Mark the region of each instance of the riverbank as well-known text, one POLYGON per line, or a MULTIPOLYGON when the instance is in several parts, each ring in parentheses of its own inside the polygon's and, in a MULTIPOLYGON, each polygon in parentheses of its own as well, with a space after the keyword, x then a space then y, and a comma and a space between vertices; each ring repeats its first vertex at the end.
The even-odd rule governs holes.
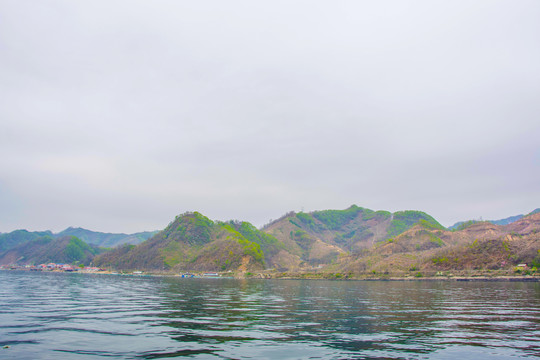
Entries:
MULTIPOLYGON (((278 272, 274 270, 268 270, 254 273, 248 272, 218 272, 214 273, 190 272, 175 273, 166 271, 143 271, 139 270, 127 271, 117 271, 110 269, 98 269, 93 268, 66 271, 55 269, 39 271, 45 273, 56 273, 67 272, 76 274, 135 276, 175 277, 184 278, 223 278, 246 279, 274 279, 297 280, 330 280, 353 281, 483 281, 540 282, 540 272, 518 272, 511 270, 474 270, 447 272, 424 272, 380 273, 348 273, 310 272, 278 272)), ((0 268, 1 271, 34 271, 36 270, 23 267, 0 268)))

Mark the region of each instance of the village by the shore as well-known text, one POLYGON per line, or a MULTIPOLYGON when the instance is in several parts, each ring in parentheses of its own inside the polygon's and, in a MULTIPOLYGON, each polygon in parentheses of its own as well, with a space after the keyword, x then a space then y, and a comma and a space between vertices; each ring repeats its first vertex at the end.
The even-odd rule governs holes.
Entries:
POLYGON ((70 264, 56 263, 46 263, 48 264, 30 265, 0 265, 0 270, 14 270, 35 271, 40 272, 44 271, 49 272, 74 272, 89 273, 106 272, 106 270, 102 268, 91 266, 79 266, 70 264))

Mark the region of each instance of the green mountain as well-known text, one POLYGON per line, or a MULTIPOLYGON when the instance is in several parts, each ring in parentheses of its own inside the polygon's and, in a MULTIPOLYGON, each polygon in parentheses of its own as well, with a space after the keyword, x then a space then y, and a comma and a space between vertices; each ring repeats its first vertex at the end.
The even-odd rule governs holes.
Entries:
POLYGON ((437 229, 445 229, 434 218, 424 212, 416 211, 401 211, 394 213, 386 211, 375 211, 354 205, 344 210, 330 210, 316 211, 309 213, 290 213, 268 225, 263 229, 266 233, 271 234, 283 243, 288 245, 287 249, 292 253, 298 255, 302 260, 314 265, 332 262, 342 253, 351 252, 358 252, 372 247, 379 242, 395 236, 414 226, 419 221, 437 229))
MULTIPOLYGON (((77 237, 67 236, 56 238, 49 232, 33 233, 22 230, 7 234, 1 234, 0 264, 55 262, 93 262, 97 265, 117 270, 141 270, 165 272, 212 271, 243 273, 267 270, 275 273, 300 273, 407 274, 412 271, 434 272, 449 271, 478 271, 510 268, 520 263, 540 263, 540 213, 536 211, 506 225, 499 225, 488 222, 468 222, 453 230, 446 229, 431 216, 421 211, 375 211, 354 205, 344 210, 327 210, 304 213, 290 212, 259 230, 246 221, 213 221, 197 212, 189 212, 178 216, 164 229, 138 244, 125 243, 103 254, 95 245, 89 245, 77 237)), ((125 234, 104 234, 81 229, 70 228, 62 233, 77 233, 93 241, 112 244, 125 234)))
MULTIPOLYGON (((533 215, 537 213, 540 213, 540 208, 538 208, 529 213, 530 214, 524 215, 522 214, 508 217, 503 219, 495 220, 485 220, 487 221, 497 225, 507 225, 517 221, 527 216, 533 215)), ((468 221, 464 221, 458 222, 455 224, 449 227, 450 230, 454 230, 461 229, 464 227, 468 226, 473 223, 478 222, 478 220, 470 220, 468 221)))
POLYGON ((140 269, 168 271, 219 271, 238 270, 243 271, 264 269, 266 265, 265 257, 262 246, 270 253, 279 247, 279 242, 266 235, 247 223, 215 222, 197 212, 189 212, 176 217, 165 229, 146 241, 138 245, 124 245, 100 256, 94 260, 97 265, 119 269, 140 269))
POLYGON ((131 234, 118 234, 97 232, 80 228, 75 228, 71 227, 59 233, 55 234, 50 231, 40 231, 32 232, 25 230, 16 230, 12 232, 0 234, 0 252, 6 251, 17 246, 45 236, 56 238, 62 238, 66 236, 74 236, 86 242, 86 243, 95 245, 99 247, 114 247, 123 244, 137 244, 146 240, 157 233, 157 231, 149 232, 142 232, 131 234))
POLYGON ((136 246, 125 245, 95 258, 95 263, 102 266, 125 270, 139 269, 169 271, 240 271, 270 269, 282 271, 300 270, 307 267, 322 267, 335 263, 341 257, 351 252, 356 253, 369 249, 376 244, 399 234, 411 228, 416 224, 422 224, 430 229, 444 229, 434 218, 420 211, 403 211, 392 213, 385 211, 375 211, 354 205, 344 210, 327 210, 308 213, 290 213, 259 230, 249 223, 236 221, 224 222, 215 222, 196 212, 180 215, 163 230, 148 240, 136 246))
POLYGON ((79 239, 73 236, 66 236, 58 238, 53 238, 49 234, 18 245, 0 253, 0 265, 17 264, 29 264, 34 265, 51 262, 58 263, 78 263, 88 265, 93 259, 95 255, 99 254, 102 250, 93 245, 90 245, 79 239))
POLYGON ((75 236, 89 244, 93 244, 102 247, 113 247, 124 244, 138 244, 148 239, 157 233, 157 231, 149 232, 141 232, 132 234, 114 233, 107 233, 97 232, 81 228, 76 228, 70 227, 55 235, 56 237, 71 236, 75 236))
POLYGON ((52 232, 48 231, 36 232, 30 232, 26 230, 16 230, 12 232, 0 234, 0 252, 5 251, 14 247, 31 241, 44 236, 53 236, 52 232))

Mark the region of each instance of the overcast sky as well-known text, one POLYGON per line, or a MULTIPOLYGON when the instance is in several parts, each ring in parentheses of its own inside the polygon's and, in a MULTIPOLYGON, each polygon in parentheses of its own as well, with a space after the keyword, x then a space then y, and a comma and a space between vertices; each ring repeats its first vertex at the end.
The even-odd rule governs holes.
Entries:
POLYGON ((260 1, 104 0, 60 1, 0 0, 0 233, 19 229, 60 231, 69 226, 79 226, 98 231, 131 232, 164 228, 179 213, 196 210, 215 220, 246 219, 259 227, 291 210, 343 209, 353 204, 377 210, 417 209, 427 212, 446 226, 471 218, 497 219, 532 211, 540 205, 540 0, 366 1, 260 1))

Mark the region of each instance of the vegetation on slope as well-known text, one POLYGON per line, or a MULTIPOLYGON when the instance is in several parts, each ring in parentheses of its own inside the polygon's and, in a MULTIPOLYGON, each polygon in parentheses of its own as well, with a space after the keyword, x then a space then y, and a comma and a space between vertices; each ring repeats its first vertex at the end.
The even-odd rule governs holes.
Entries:
POLYGON ((8 250, 14 247, 31 241, 37 239, 41 237, 48 236, 52 237, 53 235, 50 231, 36 232, 30 232, 26 230, 16 230, 9 233, 0 234, 0 252, 8 250))
POLYGON ((89 244, 93 244, 102 247, 113 247, 124 244, 138 244, 148 239, 157 233, 157 231, 151 232, 142 232, 131 234, 125 234, 109 233, 97 232, 81 228, 76 228, 70 227, 55 235, 55 236, 60 237, 69 235, 71 236, 75 236, 89 244))
POLYGON ((359 212, 363 211, 363 209, 355 205, 354 205, 344 210, 329 210, 317 211, 313 213, 313 217, 317 219, 323 223, 327 228, 331 230, 335 230, 339 229, 349 222, 353 219, 357 217, 359 212))
POLYGON ((400 211, 393 213, 393 217, 390 223, 390 225, 387 231, 388 238, 394 237, 400 234, 409 229, 417 223, 421 221, 424 226, 428 225, 434 228, 441 229, 446 229, 432 217, 424 212, 418 211, 406 210, 408 211, 400 211))
POLYGON ((266 258, 270 258, 282 250, 285 250, 285 246, 282 242, 278 240, 273 236, 257 229, 257 228, 248 222, 232 221, 228 223, 246 239, 251 242, 255 243, 259 245, 263 253, 266 258))
POLYGON ((53 262, 58 263, 78 263, 87 265, 93 260, 94 256, 104 251, 104 250, 88 244, 81 240, 73 236, 67 236, 56 239, 47 235, 19 245, 11 249, 0 254, 0 263, 4 263, 37 264, 53 262))
POLYGON ((538 253, 537 247, 533 246, 526 240, 520 239, 509 241, 504 237, 495 239, 475 240, 472 244, 466 245, 460 245, 443 249, 428 260, 427 264, 428 268, 433 268, 439 270, 461 270, 465 269, 474 270, 494 270, 507 268, 522 263, 534 265, 535 257, 538 253))
POLYGON ((163 270, 199 270, 212 271, 235 270, 241 266, 262 269, 266 260, 260 244, 270 249, 272 244, 272 237, 259 234, 247 223, 238 223, 238 230, 233 223, 215 222, 197 212, 189 212, 178 216, 163 230, 150 239, 136 246, 121 248, 99 257, 95 262, 105 266, 109 266, 119 269, 140 269, 163 270), (242 234, 243 231, 247 237, 242 234))

